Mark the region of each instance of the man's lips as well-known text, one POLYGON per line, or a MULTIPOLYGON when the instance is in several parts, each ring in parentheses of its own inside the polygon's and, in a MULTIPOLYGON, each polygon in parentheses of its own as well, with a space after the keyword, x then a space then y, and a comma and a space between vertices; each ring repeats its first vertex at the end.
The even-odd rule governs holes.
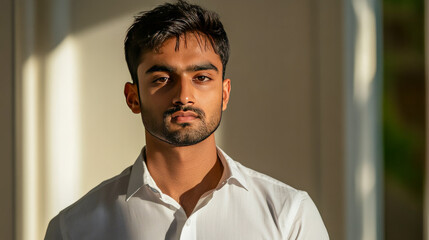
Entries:
POLYGON ((171 115, 171 117, 175 122, 180 123, 191 121, 199 117, 195 112, 191 111, 177 111, 171 115))

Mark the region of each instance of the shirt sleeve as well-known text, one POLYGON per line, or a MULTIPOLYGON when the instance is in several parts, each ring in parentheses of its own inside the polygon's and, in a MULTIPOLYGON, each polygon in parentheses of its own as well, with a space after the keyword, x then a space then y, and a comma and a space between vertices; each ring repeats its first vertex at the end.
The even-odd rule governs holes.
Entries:
POLYGON ((329 236, 327 230, 319 213, 314 203, 310 197, 306 192, 301 192, 303 193, 301 202, 300 203, 294 220, 291 227, 290 233, 287 239, 300 240, 311 240, 316 239, 325 240, 329 240, 329 236))
POLYGON ((58 215, 52 219, 49 224, 45 235, 45 240, 62 240, 63 238, 61 232, 60 224, 59 215, 58 215))

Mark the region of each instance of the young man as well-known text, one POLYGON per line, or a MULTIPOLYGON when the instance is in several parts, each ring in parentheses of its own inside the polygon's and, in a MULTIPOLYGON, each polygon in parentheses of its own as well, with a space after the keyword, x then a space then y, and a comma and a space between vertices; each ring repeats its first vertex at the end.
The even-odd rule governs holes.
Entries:
POLYGON ((227 107, 231 88, 230 79, 225 79, 224 75, 229 53, 229 46, 227 36, 217 14, 179 0, 176 4, 165 4, 138 16, 128 31, 125 43, 125 54, 133 83, 127 83, 124 90, 127 104, 133 113, 140 114, 145 127, 146 145, 134 164, 119 175, 100 184, 76 203, 62 211, 50 222, 45 239, 328 239, 328 235, 318 211, 307 193, 292 188, 267 176, 249 169, 234 161, 216 146, 214 132, 220 124, 222 113, 227 107))

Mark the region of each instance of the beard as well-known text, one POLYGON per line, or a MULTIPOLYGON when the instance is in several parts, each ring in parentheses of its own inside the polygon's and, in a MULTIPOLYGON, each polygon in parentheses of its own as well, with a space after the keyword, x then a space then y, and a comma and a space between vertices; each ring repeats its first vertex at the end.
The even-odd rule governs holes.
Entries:
POLYGON ((204 111, 198 108, 190 106, 176 106, 164 112, 162 122, 155 120, 155 118, 142 108, 142 117, 145 128, 151 135, 160 140, 175 146, 181 147, 182 146, 190 146, 201 142, 214 133, 220 124, 222 116, 222 103, 221 105, 219 113, 214 115, 211 119, 207 120, 204 111), (178 111, 191 111, 198 115, 197 119, 189 123, 174 123, 175 130, 173 128, 173 124, 171 121, 171 115, 178 111))

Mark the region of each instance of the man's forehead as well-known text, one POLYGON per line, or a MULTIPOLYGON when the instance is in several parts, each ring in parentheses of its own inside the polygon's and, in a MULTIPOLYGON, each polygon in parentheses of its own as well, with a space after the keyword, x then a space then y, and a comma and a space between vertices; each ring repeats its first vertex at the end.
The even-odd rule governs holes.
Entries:
POLYGON ((217 54, 214 48, 213 49, 213 44, 210 38, 206 35, 202 33, 198 32, 188 32, 178 36, 174 36, 169 38, 158 46, 155 47, 152 51, 153 53, 162 54, 163 48, 168 45, 173 45, 175 51, 179 51, 181 49, 186 48, 184 49, 193 48, 198 48, 203 52, 208 51, 212 51, 216 53, 217 54))
POLYGON ((205 70, 211 69, 221 73, 223 66, 220 56, 214 51, 208 38, 203 35, 199 34, 188 33, 177 38, 175 36, 168 39, 158 48, 143 54, 138 69, 144 73, 157 72, 150 69, 162 69, 166 72, 172 72, 179 69, 190 71, 205 70), (183 55, 179 54, 184 50, 187 52, 183 55), (164 69, 169 69, 168 71, 164 69))
POLYGON ((208 63, 214 65, 218 65, 216 69, 221 70, 223 66, 219 55, 214 50, 210 42, 206 36, 201 34, 187 33, 186 35, 182 35, 179 37, 172 37, 168 39, 159 47, 143 54, 138 68, 145 67, 142 70, 146 71, 154 65, 174 66, 178 64, 180 65, 184 63, 189 66, 192 65, 205 65, 208 63), (176 59, 176 53, 182 52, 184 49, 187 53, 176 59), (187 61, 182 62, 183 58, 187 61))

